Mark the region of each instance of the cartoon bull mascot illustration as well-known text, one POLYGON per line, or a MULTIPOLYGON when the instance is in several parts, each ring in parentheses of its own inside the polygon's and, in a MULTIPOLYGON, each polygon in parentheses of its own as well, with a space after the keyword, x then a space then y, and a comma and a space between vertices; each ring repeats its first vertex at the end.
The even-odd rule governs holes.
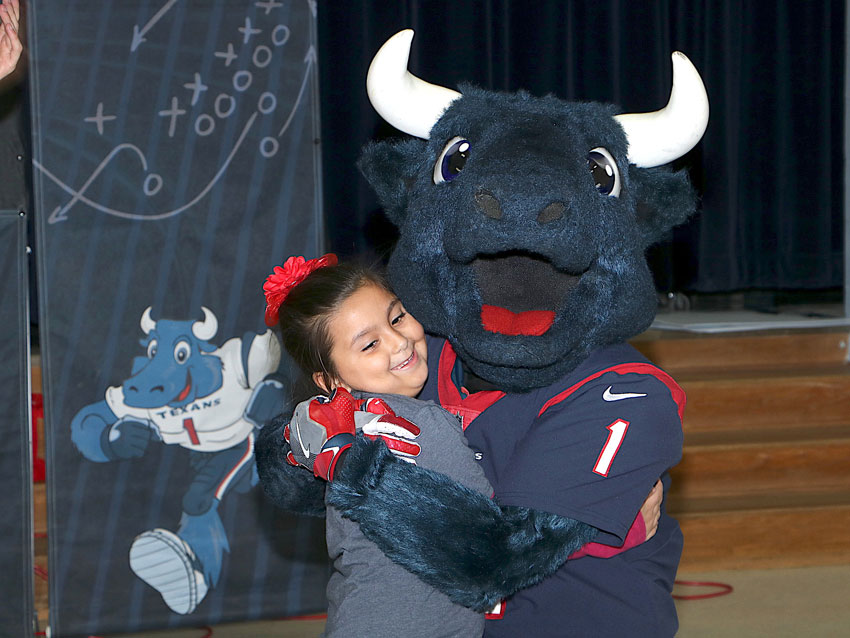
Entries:
POLYGON ((195 475, 182 498, 182 516, 176 532, 160 528, 144 531, 135 538, 129 552, 130 567, 136 575, 158 591, 172 612, 190 614, 219 580, 224 552, 229 551, 227 536, 217 511, 221 499, 232 488, 242 492, 257 482, 254 458, 254 431, 280 408, 284 385, 274 377, 280 360, 280 343, 270 330, 261 335, 247 333, 241 338, 230 338, 219 348, 210 341, 218 330, 218 320, 208 308, 203 307, 204 320, 153 319, 151 306, 142 313, 140 325, 145 336, 140 342, 147 355, 134 358, 131 375, 119 386, 108 387, 104 399, 81 409, 71 422, 72 441, 86 458, 96 462, 107 462, 144 456, 152 442, 180 446, 190 451, 190 463, 195 475))

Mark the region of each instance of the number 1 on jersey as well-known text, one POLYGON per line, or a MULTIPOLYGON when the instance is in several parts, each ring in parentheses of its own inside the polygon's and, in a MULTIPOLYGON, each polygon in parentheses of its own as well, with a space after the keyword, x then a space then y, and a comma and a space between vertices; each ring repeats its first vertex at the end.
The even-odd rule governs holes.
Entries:
POLYGON ((612 463, 621 445, 629 426, 629 422, 622 420, 618 420, 607 427, 609 434, 607 439, 593 469, 593 472, 607 478, 612 463))

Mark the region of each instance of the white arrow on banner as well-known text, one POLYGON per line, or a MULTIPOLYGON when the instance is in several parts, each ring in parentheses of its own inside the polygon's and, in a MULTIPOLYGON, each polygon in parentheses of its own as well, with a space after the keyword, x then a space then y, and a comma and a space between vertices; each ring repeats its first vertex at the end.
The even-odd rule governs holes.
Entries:
POLYGON ((146 40, 144 36, 170 9, 178 0, 168 0, 164 6, 140 29, 138 25, 134 25, 133 37, 130 49, 132 53, 146 40))

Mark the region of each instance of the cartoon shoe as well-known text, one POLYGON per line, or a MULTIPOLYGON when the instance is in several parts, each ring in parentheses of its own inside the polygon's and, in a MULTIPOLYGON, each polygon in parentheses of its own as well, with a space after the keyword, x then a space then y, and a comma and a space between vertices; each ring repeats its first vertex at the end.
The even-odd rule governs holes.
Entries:
POLYGON ((165 529, 157 528, 138 535, 132 543, 129 554, 130 567, 136 575, 160 593, 165 603, 173 612, 186 615, 192 612, 204 598, 209 589, 202 572, 196 569, 197 561, 189 545, 174 533, 165 529))

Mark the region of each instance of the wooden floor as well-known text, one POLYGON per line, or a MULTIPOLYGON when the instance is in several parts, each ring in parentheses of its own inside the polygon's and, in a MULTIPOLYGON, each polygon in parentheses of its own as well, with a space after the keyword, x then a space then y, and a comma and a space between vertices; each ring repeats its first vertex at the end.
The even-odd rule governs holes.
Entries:
MULTIPOLYGON (((848 333, 842 329, 704 335, 650 331, 632 341, 637 348, 676 379, 689 396, 684 420, 685 444, 682 462, 673 470, 673 486, 668 498, 670 512, 680 521, 686 538, 680 573, 850 565, 850 425, 850 367, 848 363, 848 333)), ((44 483, 35 485, 36 607, 42 626, 47 620, 47 533, 44 483)), ((320 621, 303 621, 304 632, 288 634, 278 625, 275 636, 318 636, 320 621)), ((34 392, 41 386, 37 368, 34 372, 34 392)))
MULTIPOLYGON (((821 638, 846 638, 850 624, 850 609, 846 603, 848 586, 850 582, 850 565, 839 566, 757 570, 739 570, 684 573, 683 577, 696 581, 721 583, 732 589, 724 596, 676 601, 680 627, 677 635, 686 638, 716 638, 720 636, 735 638, 798 638, 810 636, 821 638)), ((119 638, 319 638, 324 626, 323 619, 300 619, 221 625, 210 628, 172 630, 124 635, 119 638)), ((718 587, 697 587, 677 586, 673 593, 682 596, 697 596, 719 591, 718 587)))

